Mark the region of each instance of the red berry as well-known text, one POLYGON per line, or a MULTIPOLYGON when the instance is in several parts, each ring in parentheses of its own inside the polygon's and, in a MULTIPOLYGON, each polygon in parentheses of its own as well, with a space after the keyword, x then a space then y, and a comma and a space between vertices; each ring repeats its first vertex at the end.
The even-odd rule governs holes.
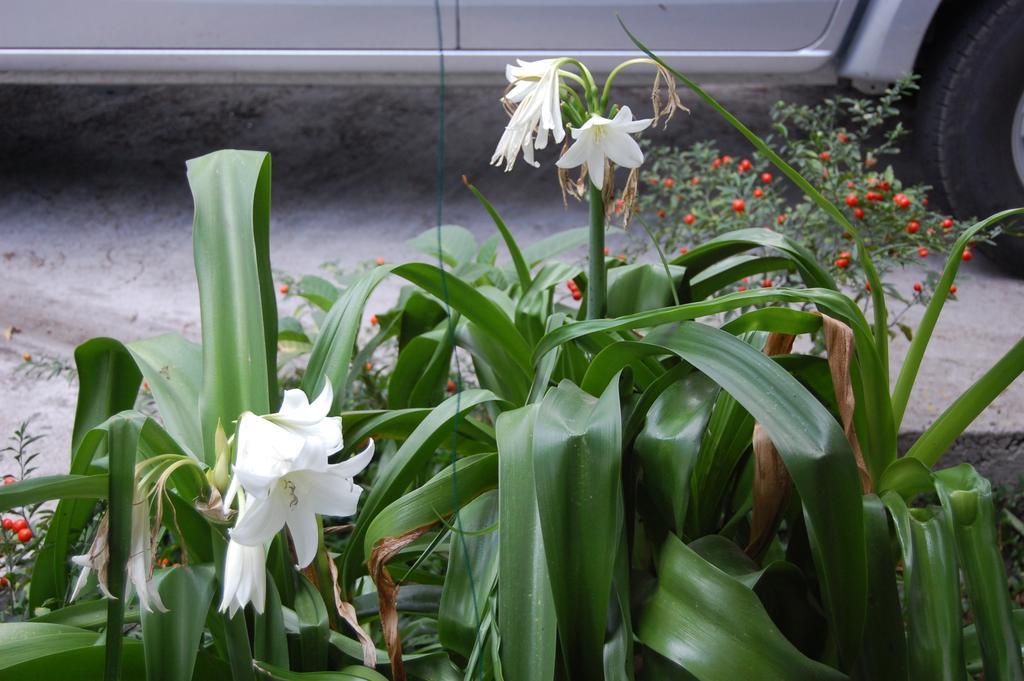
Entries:
POLYGON ((850 193, 846 196, 845 201, 848 206, 853 207, 857 206, 859 202, 859 199, 856 193, 850 193))
POLYGON ((29 527, 28 521, 23 518, 18 518, 14 520, 12 528, 15 532, 25 529, 29 527))
POLYGON ((753 195, 755 198, 759 198, 763 197, 764 193, 763 190, 759 188, 755 188, 753 191, 753 195))
POLYGON ((604 254, 605 256, 609 255, 610 251, 608 247, 605 247, 604 250, 604 254))
POLYGON ((657 216, 661 219, 665 218, 667 214, 665 210, 664 209, 660 209, 656 211, 657 216))
POLYGON ((917 220, 912 220, 907 223, 906 228, 906 232, 910 234, 916 234, 920 229, 920 224, 917 220))
POLYGON ((688 253, 688 248, 684 246, 679 248, 679 252, 680 254, 684 254, 688 253))
POLYGON ((859 208, 855 208, 853 214, 854 212, 854 217, 857 219, 863 219, 865 214, 863 209, 859 208))
POLYGON ((3 484, 5 485, 9 485, 14 483, 18 480, 12 475, 6 475, 3 479, 3 484))
POLYGON ((869 168, 875 166, 878 160, 873 157, 867 157, 864 161, 864 166, 869 168))
POLYGON ((752 162, 748 159, 744 159, 740 161, 737 167, 738 172, 743 173, 752 168, 752 162))
POLYGON ((740 285, 737 287, 737 291, 739 292, 743 292, 747 291, 747 287, 744 285, 740 285))
POLYGON ((786 220, 786 216, 782 214, 781 214, 779 215, 778 215, 776 220, 778 225, 782 225, 785 221, 786 220))
POLYGON ((898 208, 904 209, 908 208, 912 202, 906 195, 902 194, 897 194, 893 197, 893 201, 898 208))
POLYGON ((962 260, 966 262, 971 260, 973 256, 970 250, 965 250, 962 255, 962 260))
POLYGON ((849 251, 840 251, 838 257, 841 258, 847 258, 847 259, 851 258, 851 252, 849 251))
POLYGON ((692 225, 696 221, 696 217, 693 213, 689 213, 684 216, 683 221, 686 225, 692 225))
POLYGON ((769 288, 773 287, 773 281, 767 278, 762 280, 760 284, 762 288, 769 288))
POLYGON ((624 208, 624 201, 621 199, 616 199, 614 206, 614 210, 615 214, 620 214, 624 208))
POLYGON ((569 291, 573 291, 578 289, 578 286, 575 281, 570 279, 566 283, 566 285, 569 291))
POLYGON ((856 187, 856 183, 854 181, 850 180, 846 182, 846 186, 851 189, 852 189, 856 187))
POLYGON ((929 202, 927 197, 923 197, 921 201, 922 205, 926 207, 928 206, 929 202))
POLYGON ((849 258, 837 258, 834 264, 839 268, 843 269, 849 266, 850 262, 849 258))
POLYGON ((743 213, 745 210, 745 201, 741 198, 737 198, 732 201, 731 205, 733 210, 737 213, 743 213))
POLYGON ((581 292, 577 289, 572 292, 570 296, 574 299, 573 300, 577 301, 581 300, 582 296, 581 292))
POLYGON ((663 185, 667 188, 670 189, 674 187, 674 179, 670 178, 668 178, 663 181, 663 185))
POLYGON ((697 186, 700 182, 700 178, 696 176, 693 176, 690 181, 692 185, 697 186))
POLYGON ((33 535, 32 530, 26 527, 26 528, 19 530, 17 534, 19 542, 26 543, 32 539, 33 535))
POLYGON ((2 522, 2 526, 4 530, 8 530, 9 531, 13 529, 13 520, 10 518, 3 518, 2 522))
POLYGON ((375 326, 379 324, 379 319, 377 315, 376 314, 372 314, 369 320, 371 324, 375 326))
POLYGON ((768 172, 763 172, 760 177, 763 183, 767 184, 773 182, 773 175, 768 172))
POLYGON ((620 254, 616 256, 617 259, 622 262, 626 262, 627 258, 628 257, 624 254, 620 254))
POLYGON ((447 392, 451 393, 455 392, 457 387, 455 381, 449 378, 446 388, 447 392))
POLYGON ((722 161, 721 158, 715 158, 712 163, 712 169, 716 169, 718 168, 722 165, 722 161))
POLYGON ((10 584, 8 579, 5 577, 0 577, 0 588, 5 588, 3 589, 9 588, 10 584))
POLYGON ((727 165, 731 164, 733 159, 732 158, 732 157, 728 155, 725 155, 721 157, 721 163, 727 165))
POLYGON ((871 201, 881 201, 883 197, 880 193, 872 191, 868 191, 865 196, 866 200, 871 201))
POLYGON ((891 185, 889 182, 883 181, 878 184, 878 187, 883 191, 888 191, 891 189, 891 185))
POLYGON ((957 291, 957 286, 955 284, 950 286, 949 290, 950 294, 956 295, 957 291))
POLYGON ((844 144, 849 142, 849 136, 844 132, 840 132, 837 134, 837 138, 840 143, 844 143, 844 144))
POLYGON ((871 287, 870 282, 865 282, 865 289, 870 292, 871 291, 871 287))
POLYGON ((923 285, 919 282, 917 282, 913 284, 913 290, 918 293, 922 292, 923 288, 923 285))
POLYGON ((364 366, 366 372, 371 372, 373 369, 373 365, 371 362, 367 362, 364 366))
POLYGON ((374 260, 378 266, 384 265, 386 260, 382 257, 378 257, 374 260))
POLYGON ((287 284, 282 284, 279 288, 280 293, 282 294, 286 294, 290 291, 290 286, 287 284))
POLYGON ((943 229, 949 230, 950 229, 954 226, 954 222, 951 218, 947 218, 943 220, 942 225, 943 229))
POLYGON ((823 161, 828 161, 831 159, 831 155, 829 151, 824 151, 819 154, 819 158, 823 161))
POLYGON ((925 258, 929 255, 929 251, 926 247, 922 247, 918 249, 918 253, 919 257, 925 258))

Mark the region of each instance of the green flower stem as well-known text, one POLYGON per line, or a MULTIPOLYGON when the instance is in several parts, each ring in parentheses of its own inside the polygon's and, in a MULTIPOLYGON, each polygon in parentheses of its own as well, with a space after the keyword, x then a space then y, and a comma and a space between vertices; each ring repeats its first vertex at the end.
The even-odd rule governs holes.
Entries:
POLYGON ((606 278, 605 255, 605 210, 602 192, 591 182, 589 195, 590 215, 589 270, 588 274, 586 319, 598 319, 603 317, 605 313, 607 287, 606 278))
POLYGON ((605 81, 600 102, 602 111, 607 109, 612 83, 620 72, 626 68, 636 65, 657 65, 654 61, 646 57, 644 58, 637 58, 626 60, 615 67, 610 73, 605 81))

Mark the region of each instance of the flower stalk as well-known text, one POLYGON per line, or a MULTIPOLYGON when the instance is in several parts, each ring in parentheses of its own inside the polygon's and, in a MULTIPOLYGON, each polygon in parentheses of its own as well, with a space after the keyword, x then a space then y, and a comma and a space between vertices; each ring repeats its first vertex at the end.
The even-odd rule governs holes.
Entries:
POLYGON ((588 264, 587 301, 586 319, 598 319, 604 316, 606 307, 607 285, 605 250, 606 213, 602 190, 590 182, 589 187, 590 226, 588 264))

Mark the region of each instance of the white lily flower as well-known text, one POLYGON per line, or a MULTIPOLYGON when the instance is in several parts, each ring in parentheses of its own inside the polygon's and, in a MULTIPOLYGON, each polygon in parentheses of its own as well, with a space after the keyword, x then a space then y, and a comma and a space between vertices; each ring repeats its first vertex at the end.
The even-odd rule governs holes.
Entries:
MULTIPOLYGON (((140 606, 151 613, 154 608, 162 612, 168 611, 162 601, 155 583, 152 579, 154 553, 152 531, 150 524, 148 495, 142 490, 136 488, 132 509, 131 546, 126 571, 130 586, 136 591, 140 606)), ((86 583, 92 570, 97 570, 99 588, 106 598, 117 598, 109 590, 107 583, 109 556, 109 521, 105 516, 97 532, 95 539, 87 554, 72 557, 72 562, 83 568, 76 581, 71 600, 75 600, 86 583)))
MULTIPOLYGON (((263 614, 266 595, 266 545, 262 543, 250 546, 239 543, 232 539, 228 545, 224 564, 223 593, 219 608, 221 612, 228 610, 231 617, 248 603, 252 603, 257 613, 263 614)), ((245 515, 246 511, 245 494, 239 496, 239 522, 245 515)))
POLYGON ((561 101, 559 68, 563 59, 546 59, 531 62, 517 60, 518 66, 506 65, 506 79, 513 85, 504 97, 506 101, 517 105, 499 141, 491 160, 492 165, 501 166, 504 162, 506 171, 512 170, 518 153, 522 151, 524 160, 535 167, 539 165, 533 158, 533 150, 547 147, 549 133, 553 135, 555 142, 559 143, 566 137, 561 115, 561 101))
POLYGON ((247 413, 240 419, 237 436, 237 452, 233 480, 225 501, 228 505, 239 487, 247 494, 245 515, 239 518, 231 534, 232 540, 246 546, 260 546, 286 525, 291 533, 300 570, 312 562, 319 542, 316 515, 350 516, 354 514, 362 490, 352 479, 369 464, 374 452, 373 442, 362 452, 341 463, 330 465, 327 458, 342 447, 340 417, 326 417, 332 394, 329 384, 311 406, 303 396, 286 393, 282 412, 265 417, 247 413))
POLYGON ((631 135, 645 129, 651 125, 652 119, 633 120, 633 115, 628 106, 623 106, 612 120, 595 114, 580 127, 572 130, 572 136, 575 141, 565 154, 558 160, 557 166, 564 169, 574 168, 586 162, 590 179, 596 188, 603 189, 605 158, 624 168, 638 168, 643 162, 643 154, 638 143, 631 135))

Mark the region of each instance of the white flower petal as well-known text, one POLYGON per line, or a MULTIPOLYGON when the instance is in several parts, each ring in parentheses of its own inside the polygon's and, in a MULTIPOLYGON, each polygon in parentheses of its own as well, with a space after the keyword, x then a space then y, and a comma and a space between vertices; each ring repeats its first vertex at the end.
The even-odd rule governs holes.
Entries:
POLYGON ((299 507, 289 515, 288 526, 295 549, 298 569, 303 569, 309 565, 315 557, 318 545, 318 527, 314 513, 309 510, 304 503, 300 503, 299 507))
POLYGON ((260 499, 250 499, 245 512, 239 519, 230 533, 231 539, 241 544, 253 546, 269 540, 283 527, 288 516, 288 511, 292 498, 284 488, 282 483, 278 483, 267 497, 260 499))
MULTIPOLYGON (((593 144, 592 135, 588 135, 577 138, 562 157, 556 163, 557 166, 565 169, 572 168, 582 165, 590 155, 593 144)), ((573 134, 576 138, 577 129, 573 129, 573 134)))
POLYGON ((375 452, 375 443, 371 438, 366 448, 361 452, 340 463, 329 466, 329 470, 334 474, 341 475, 349 478, 353 478, 365 469, 372 459, 375 452))
POLYGON ((604 155, 617 165, 626 168, 635 168, 642 165, 644 157, 639 144, 627 134, 614 130, 608 130, 600 141, 604 155))
POLYGON ((588 173, 594 186, 598 189, 602 189, 605 169, 605 158, 603 153, 598 145, 594 145, 590 150, 590 154, 587 160, 588 173))

